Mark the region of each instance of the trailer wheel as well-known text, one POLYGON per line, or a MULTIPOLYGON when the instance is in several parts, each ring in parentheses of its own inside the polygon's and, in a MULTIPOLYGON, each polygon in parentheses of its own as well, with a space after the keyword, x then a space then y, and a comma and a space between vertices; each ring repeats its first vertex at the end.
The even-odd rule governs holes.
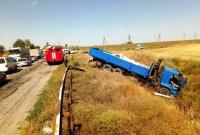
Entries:
POLYGON ((123 72, 120 68, 116 68, 115 67, 114 72, 122 74, 123 72))
POLYGON ((106 65, 103 65, 103 70, 112 71, 112 66, 108 64, 104 64, 106 65))
POLYGON ((100 68, 102 65, 102 63, 98 61, 95 61, 95 63, 96 67, 100 68))

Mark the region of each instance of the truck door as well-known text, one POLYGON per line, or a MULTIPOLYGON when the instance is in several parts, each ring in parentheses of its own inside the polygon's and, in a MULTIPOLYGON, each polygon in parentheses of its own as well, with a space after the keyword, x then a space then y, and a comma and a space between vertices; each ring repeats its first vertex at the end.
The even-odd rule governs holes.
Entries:
POLYGON ((173 69, 166 67, 163 69, 163 73, 162 73, 160 85, 163 87, 167 88, 170 94, 174 96, 177 96, 179 87, 180 75, 181 74, 177 71, 173 69))
POLYGON ((56 48, 55 51, 56 61, 60 62, 63 61, 62 50, 62 48, 56 48))

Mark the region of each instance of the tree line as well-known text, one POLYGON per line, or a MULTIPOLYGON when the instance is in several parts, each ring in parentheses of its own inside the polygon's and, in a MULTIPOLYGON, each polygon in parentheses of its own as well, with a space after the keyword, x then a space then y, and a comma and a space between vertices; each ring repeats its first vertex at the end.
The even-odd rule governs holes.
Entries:
POLYGON ((31 42, 29 39, 21 40, 23 39, 18 39, 13 43, 13 47, 26 47, 32 49, 41 48, 38 46, 36 46, 32 43, 31 42))
MULTIPOLYGON (((31 42, 29 39, 21 40, 23 39, 18 39, 13 43, 13 47, 26 47, 32 49, 39 49, 40 47, 35 45, 32 43, 31 42)), ((5 50, 5 49, 4 45, 0 44, 0 52, 4 50, 5 50)))
MULTIPOLYGON (((13 43, 13 47, 26 47, 32 49, 39 49, 40 47, 35 45, 32 43, 31 42, 29 39, 21 40, 23 39, 18 39, 13 43)), ((5 55, 6 50, 4 46, 5 45, 0 44, 0 55, 1 57, 4 53, 5 55)))

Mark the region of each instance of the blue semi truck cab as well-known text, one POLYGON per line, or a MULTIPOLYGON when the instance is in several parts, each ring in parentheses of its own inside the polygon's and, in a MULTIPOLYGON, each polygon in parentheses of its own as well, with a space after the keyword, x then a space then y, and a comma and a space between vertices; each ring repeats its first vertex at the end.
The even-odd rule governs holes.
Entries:
POLYGON ((158 60, 152 63, 150 67, 147 66, 134 61, 124 56, 113 54, 109 52, 104 51, 97 48, 91 48, 89 52, 89 55, 93 58, 89 61, 91 62, 95 62, 96 66, 100 67, 104 69, 116 72, 119 72, 132 75, 136 77, 157 87, 159 92, 163 94, 173 96, 177 96, 180 91, 184 86, 186 84, 186 80, 187 80, 180 72, 174 69, 167 67, 165 67, 161 66, 162 59, 158 59, 158 60))

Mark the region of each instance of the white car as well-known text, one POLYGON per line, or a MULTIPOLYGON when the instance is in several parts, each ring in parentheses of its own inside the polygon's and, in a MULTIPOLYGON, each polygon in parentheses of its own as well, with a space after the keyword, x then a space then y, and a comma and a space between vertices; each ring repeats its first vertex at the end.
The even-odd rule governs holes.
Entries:
POLYGON ((9 72, 13 71, 17 69, 17 64, 15 59, 11 57, 0 57, 0 71, 3 72, 9 72))
POLYGON ((26 58, 19 58, 17 61, 17 66, 19 67, 26 66, 30 66, 31 64, 31 62, 26 58))

